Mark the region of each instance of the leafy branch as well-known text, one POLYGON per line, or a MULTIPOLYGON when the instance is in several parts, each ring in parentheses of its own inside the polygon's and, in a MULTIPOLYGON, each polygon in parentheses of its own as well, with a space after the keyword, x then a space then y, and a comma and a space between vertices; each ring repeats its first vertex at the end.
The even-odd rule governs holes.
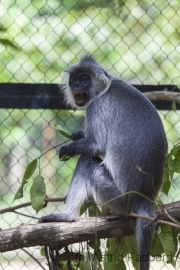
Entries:
MULTIPOLYGON (((45 200, 46 194, 46 189, 44 181, 44 179, 41 175, 40 164, 39 167, 39 173, 35 178, 31 186, 30 190, 30 194, 31 204, 33 208, 36 212, 37 213, 43 208, 43 204, 45 200)), ((36 169, 38 165, 38 160, 39 160, 48 152, 70 141, 70 139, 66 141, 53 147, 45 152, 36 159, 31 162, 27 167, 24 174, 21 186, 20 187, 16 193, 14 197, 13 201, 20 199, 23 197, 24 186, 27 184, 29 179, 33 176, 36 169)), ((67 132, 59 125, 55 125, 55 126, 60 133, 64 136, 71 139, 71 135, 67 132)), ((63 156, 60 160, 63 161, 67 160, 71 157, 67 156, 63 156)))

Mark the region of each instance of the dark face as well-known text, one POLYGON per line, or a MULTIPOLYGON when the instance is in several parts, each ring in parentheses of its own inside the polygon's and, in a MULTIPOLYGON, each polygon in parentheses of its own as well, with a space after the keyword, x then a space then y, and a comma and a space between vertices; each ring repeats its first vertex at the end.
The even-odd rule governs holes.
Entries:
POLYGON ((74 96, 75 103, 77 106, 82 107, 89 101, 90 97, 88 93, 92 82, 91 83, 91 78, 88 74, 82 73, 78 75, 70 74, 69 84, 72 91, 73 96, 74 96))

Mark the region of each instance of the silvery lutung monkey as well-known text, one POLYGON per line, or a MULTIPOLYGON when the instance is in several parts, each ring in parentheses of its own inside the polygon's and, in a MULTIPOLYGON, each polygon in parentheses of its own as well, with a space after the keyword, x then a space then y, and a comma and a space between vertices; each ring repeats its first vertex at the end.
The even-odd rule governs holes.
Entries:
MULTIPOLYGON (((72 108, 82 109, 86 109, 86 120, 85 135, 80 132, 72 135, 73 142, 66 146, 61 147, 60 152, 60 158, 64 155, 74 156, 81 155, 74 173, 66 201, 66 211, 62 214, 52 214, 42 217, 39 222, 49 222, 76 221, 79 217, 79 211, 83 202, 92 199, 98 204, 101 205, 110 200, 107 206, 113 214, 120 215, 118 214, 126 215, 132 212, 146 216, 155 217, 155 208, 153 203, 149 200, 155 201, 162 184, 166 153, 167 153, 167 141, 161 120, 155 108, 147 98, 135 88, 124 81, 116 78, 110 74, 98 63, 94 57, 90 55, 86 55, 76 64, 69 67, 65 72, 63 80, 66 82, 63 88, 65 100, 72 108), (104 155, 103 162, 98 155, 104 155), (131 191, 132 192, 120 197, 118 196, 131 191), (134 191, 142 194, 151 200, 136 193, 134 191)), ((135 231, 139 249, 140 260, 140 270, 149 270, 149 257, 150 253, 151 237, 154 225, 144 228, 142 227, 150 222, 145 219, 137 218, 135 231)))

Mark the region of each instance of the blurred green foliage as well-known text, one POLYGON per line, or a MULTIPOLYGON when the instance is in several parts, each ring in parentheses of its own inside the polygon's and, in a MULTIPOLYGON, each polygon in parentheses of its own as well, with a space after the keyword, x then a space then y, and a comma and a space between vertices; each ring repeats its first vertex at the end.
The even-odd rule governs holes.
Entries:
MULTIPOLYGON (((61 73, 69 64, 77 61, 82 54, 92 53, 98 56, 98 60, 113 74, 124 79, 133 84, 174 84, 179 85, 180 61, 180 0, 163 1, 145 0, 140 1, 132 0, 40 0, 0 0, 0 82, 35 83, 59 83, 61 79, 61 73)), ((84 113, 79 111, 37 110, 0 109, 0 116, 1 125, 0 136, 1 143, 0 158, 1 181, 0 196, 1 209, 7 207, 11 204, 14 195, 20 185, 27 164, 41 155, 41 153, 65 140, 54 127, 55 123, 64 127, 70 134, 80 129, 82 130, 84 125, 84 113)), ((59 162, 57 149, 49 152, 42 158, 40 166, 45 181, 48 197, 66 195, 77 159, 72 158, 66 162, 59 162)), ((180 128, 180 113, 176 111, 162 111, 161 115, 169 142, 170 147, 179 140, 180 128)), ((180 187, 179 181, 175 179, 167 196, 161 196, 161 200, 165 203, 180 199, 179 191, 180 187)), ((17 224, 17 220, 21 222, 20 216, 11 213, 2 216, 1 225, 3 229, 17 224)), ((47 212, 41 210, 39 216, 55 211, 61 211, 62 205, 51 205, 46 208, 47 212)), ((21 211, 26 214, 34 215, 34 210, 25 209, 21 211)), ((25 191, 25 198, 29 201, 29 190, 31 182, 25 191)), ((29 218, 23 217, 23 222, 37 222, 29 218)), ((18 260, 18 252, 16 256, 18 260)))
POLYGON ((34 83, 43 82, 59 83, 60 79, 60 74, 69 63, 74 62, 82 55, 88 52, 96 54, 101 62, 114 74, 123 78, 133 83, 155 84, 159 83, 164 84, 169 84, 174 83, 179 85, 180 57, 179 51, 180 47, 179 43, 180 37, 179 33, 180 21, 179 0, 167 1, 153 1, 145 0, 141 1, 129 0, 113 0, 109 1, 97 0, 92 1, 88 0, 63 0, 31 0, 24 1, 22 0, 2 0, 0 3, 0 15, 1 19, 0 28, 0 82, 30 82, 34 83))
MULTIPOLYGON (((135 1, 128 0, 119 1, 115 0, 107 1, 98 0, 90 1, 81 0, 77 1, 44 0, 40 1, 36 0, 16 0, 1 0, 0 5, 0 82, 38 83, 42 82, 59 83, 62 71, 71 63, 76 61, 82 55, 87 52, 94 53, 98 58, 112 73, 125 79, 132 83, 149 84, 178 83, 180 54, 179 53, 179 32, 180 20, 179 1, 135 1)), ((52 126, 56 123, 64 127, 71 133, 83 128, 83 112, 43 110, 7 110, 1 109, 1 163, 3 184, 1 186, 0 194, 1 198, 8 194, 13 185, 13 194, 17 189, 18 181, 22 178, 25 168, 30 161, 37 158, 44 150, 64 141, 52 126)), ((62 165, 57 158, 57 150, 53 150, 47 157, 43 157, 41 166, 46 180, 55 179, 63 194, 66 193, 76 160, 72 159, 62 165)), ((161 115, 171 147, 179 138, 179 112, 163 112, 161 115)), ((59 191, 53 189, 48 196, 59 191)))

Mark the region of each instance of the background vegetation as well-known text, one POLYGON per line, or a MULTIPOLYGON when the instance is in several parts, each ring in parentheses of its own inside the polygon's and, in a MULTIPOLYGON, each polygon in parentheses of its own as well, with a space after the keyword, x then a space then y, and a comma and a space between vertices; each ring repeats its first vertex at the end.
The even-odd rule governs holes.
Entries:
MULTIPOLYGON (((145 0, 141 1, 129 0, 124 1, 112 0, 96 0, 92 1, 88 0, 31 0, 1 0, 0 5, 0 83, 60 83, 62 71, 70 64, 77 61, 80 56, 88 52, 95 54, 107 69, 116 76, 124 79, 133 84, 174 84, 179 85, 180 61, 180 1, 145 0)), ((83 128, 84 113, 80 112, 56 110, 40 110, 16 109, 16 103, 13 109, 0 109, 0 116, 1 125, 0 134, 1 143, 0 150, 0 209, 10 206, 14 195, 19 187, 27 163, 36 158, 44 151, 55 145, 64 141, 63 137, 57 133, 54 127, 54 123, 64 126, 70 133, 83 128)), ((55 149, 43 157, 41 162, 42 174, 45 178, 49 197, 66 195, 76 159, 72 159, 65 163, 59 161, 55 149)), ((160 112, 168 138, 170 147, 180 139, 180 113, 176 111, 164 111, 160 112)), ((27 258, 22 259, 22 252, 18 251, 0 256, 0 263, 4 269, 29 269, 24 262, 27 258), (16 262, 11 265, 8 260, 15 257, 16 262)), ((1 215, 0 226, 3 229, 14 226, 20 223, 31 223, 37 221, 30 218, 11 213, 1 215)), ((167 197, 164 195, 160 197, 164 203, 180 200, 179 182, 177 178, 167 197)), ((62 211, 62 205, 49 204, 45 212, 62 211)), ((28 208, 21 210, 23 214, 36 215, 34 210, 28 208)), ((37 269, 35 262, 30 269, 37 269)), ((25 200, 29 201, 28 192, 25 200)), ((43 216, 43 210, 38 214, 43 216)), ((157 267, 160 269, 160 262, 157 267)))

